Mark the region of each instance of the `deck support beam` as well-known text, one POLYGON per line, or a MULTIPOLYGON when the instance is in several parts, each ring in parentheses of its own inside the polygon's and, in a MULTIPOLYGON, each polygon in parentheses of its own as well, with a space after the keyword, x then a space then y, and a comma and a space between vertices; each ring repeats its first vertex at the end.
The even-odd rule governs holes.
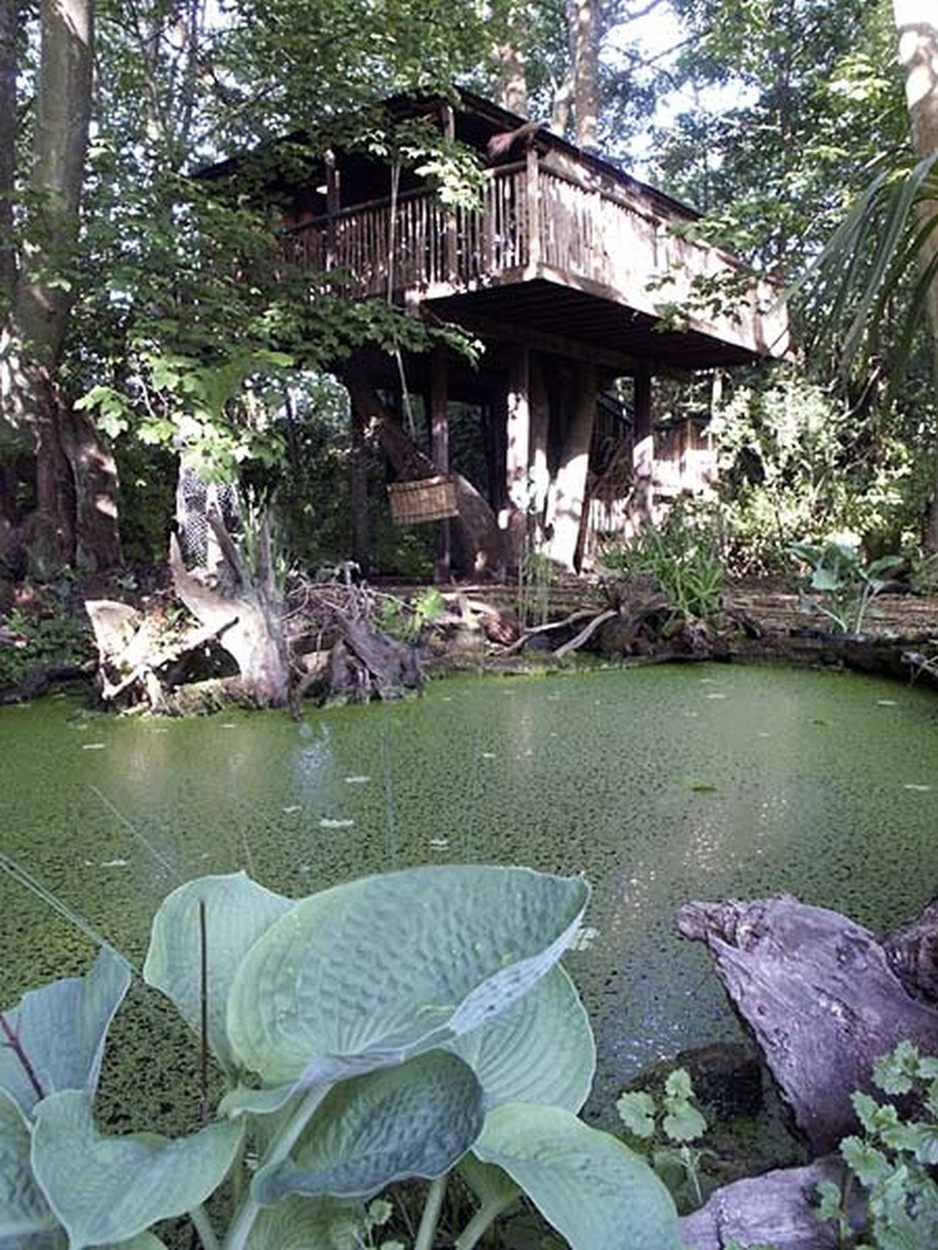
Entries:
POLYGON ((589 458, 599 387, 598 371, 591 365, 585 365, 577 371, 573 414, 568 428, 561 462, 554 480, 548 512, 548 524, 552 529, 549 552, 552 559, 570 571, 575 571, 584 509, 589 458))
POLYGON ((634 376, 634 424, 633 469, 635 484, 635 510, 637 523, 644 526, 653 523, 654 491, 654 454, 652 387, 651 372, 646 364, 641 366, 634 376))
POLYGON ((530 353, 528 347, 520 346, 513 353, 509 369, 507 403, 506 480, 507 507, 499 518, 500 527, 506 532, 505 543, 506 557, 510 565, 517 565, 523 556, 523 552, 529 496, 528 474, 530 461, 531 432, 530 378, 530 353))
MULTIPOLYGON (((439 474, 449 473, 448 367, 445 350, 440 346, 433 350, 431 362, 430 391, 431 453, 434 467, 439 474)), ((439 523, 437 537, 434 570, 435 581, 441 584, 448 583, 451 573, 451 528, 448 519, 439 523)))

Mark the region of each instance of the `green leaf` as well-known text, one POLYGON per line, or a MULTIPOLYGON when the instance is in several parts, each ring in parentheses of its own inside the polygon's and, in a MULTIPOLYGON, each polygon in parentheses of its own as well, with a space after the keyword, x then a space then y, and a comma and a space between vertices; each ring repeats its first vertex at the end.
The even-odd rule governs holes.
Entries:
POLYGON ((621 1094, 615 1105, 620 1118, 628 1131, 638 1138, 649 1139, 654 1135, 656 1106, 653 1097, 645 1091, 628 1091, 621 1094))
POLYGON ((360 1250, 364 1244, 365 1219, 361 1204, 329 1197, 310 1198, 286 1197, 273 1207, 261 1210, 252 1227, 245 1250, 360 1250))
POLYGON ((892 1165, 885 1155, 870 1144, 855 1136, 849 1136, 840 1142, 840 1152, 847 1165, 865 1187, 872 1188, 888 1177, 893 1171, 892 1165))
POLYGON ((303 1134, 291 1160, 259 1170, 252 1185, 252 1195, 261 1205, 270 1206, 288 1194, 368 1198, 395 1182, 415 1177, 431 1179, 442 1175, 466 1153, 481 1131, 484 1115, 482 1088, 468 1064, 446 1051, 431 1051, 396 1067, 386 1068, 341 1083, 326 1095, 303 1134))
POLYGON ((21 1110, 10 1094, 0 1089, 0 1246, 5 1247, 12 1238, 15 1246, 21 1238, 24 1245, 32 1245, 31 1238, 38 1233, 49 1233, 57 1228, 57 1222, 33 1176, 30 1163, 30 1151, 31 1139, 29 1126, 21 1110))
POLYGON ((0 1046, 0 1088, 7 1090, 27 1114, 41 1097, 65 1089, 85 1089, 92 1097, 97 1087, 108 1028, 130 984, 131 974, 127 962, 111 948, 102 947, 87 974, 81 977, 61 979, 24 994, 17 1006, 4 1014, 9 1028, 15 1033, 18 1046, 26 1057, 42 1092, 36 1089, 14 1047, 10 1045, 0 1046))
POLYGON ((161 905, 152 924, 150 944, 143 972, 145 980, 168 995, 192 1029, 199 1032, 201 1015, 201 933, 200 906, 204 904, 206 934, 208 1033, 209 1045, 224 1069, 230 1073, 238 1066, 227 1034, 226 1013, 228 996, 237 968, 253 943, 293 906, 293 901, 265 889, 242 873, 203 877, 187 883, 168 895, 161 905))
POLYGON ((463 1058, 473 1069, 483 1086, 488 1110, 507 1102, 534 1102, 560 1106, 577 1113, 590 1093, 595 1069, 595 1045, 589 1020, 572 980, 562 966, 556 965, 530 992, 492 1020, 449 1044, 448 1048, 463 1058))
POLYGON ((452 865, 411 869, 342 884, 298 902, 253 945, 235 975, 228 1006, 227 1030, 238 1059, 270 1084, 329 1082, 387 1065, 449 1042, 497 1015, 526 993, 557 962, 579 924, 590 891, 582 879, 556 877, 519 868, 452 865))
POLYGON ((706 1131, 707 1125, 703 1115, 694 1107, 688 1103, 677 1103, 664 1116, 662 1122, 662 1128, 665 1134, 671 1141, 680 1142, 690 1142, 702 1137, 706 1131))
POLYGON ((241 1126, 228 1122, 213 1123, 195 1134, 174 1141, 149 1132, 105 1138, 95 1130, 89 1097, 79 1091, 65 1091, 46 1098, 36 1107, 31 1157, 33 1171, 51 1207, 69 1234, 69 1250, 127 1240, 140 1234, 158 1220, 174 1217, 200 1204, 218 1187, 230 1168, 241 1142, 241 1126))
POLYGON ((573 1250, 677 1250, 682 1245, 676 1208, 665 1186, 643 1160, 613 1136, 591 1128, 563 1109, 522 1104, 503 1106, 490 1114, 474 1152, 482 1161, 499 1165, 521 1186, 549 1222, 567 1239, 573 1250))

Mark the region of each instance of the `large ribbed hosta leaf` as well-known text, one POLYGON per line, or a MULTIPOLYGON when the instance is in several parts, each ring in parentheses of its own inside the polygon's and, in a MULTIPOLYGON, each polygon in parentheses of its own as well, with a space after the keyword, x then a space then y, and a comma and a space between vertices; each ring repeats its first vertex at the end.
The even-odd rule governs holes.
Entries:
POLYGON ((70 1250, 121 1242, 140 1235, 156 1221, 181 1214, 200 1204, 217 1188, 229 1170, 241 1140, 240 1126, 229 1121, 212 1124, 194 1134, 174 1141, 149 1132, 107 1137, 96 1132, 89 1099, 78 1091, 62 1091, 36 1105, 31 1157, 32 1169, 53 1211, 68 1233, 70 1250))
POLYGON ((500 1166, 527 1194, 548 1221, 565 1237, 574 1250, 678 1250, 681 1244, 679 1222, 674 1203, 662 1182, 643 1160, 612 1135, 595 1130, 561 1108, 524 1104, 505 1105, 490 1114, 473 1152, 484 1162, 500 1166))
POLYGON ((26 1239, 42 1233, 48 1234, 57 1227, 57 1222, 33 1176, 30 1163, 30 1130, 21 1110, 10 1094, 0 1090, 0 1248, 15 1244, 18 1239, 26 1239))
POLYGON ((268 890, 241 873, 204 877, 188 882, 166 897, 153 920, 150 944, 144 968, 144 978, 169 996, 192 1029, 199 1031, 202 1008, 202 944, 200 904, 204 904, 206 941, 208 1038, 211 1049, 226 1070, 231 1071, 236 1064, 226 1032, 227 997, 238 965, 253 942, 293 905, 292 901, 268 890))
POLYGON ((573 1112, 579 1111, 589 1095, 595 1068, 595 1047, 591 1026, 572 980, 558 964, 528 993, 495 1018, 449 1044, 448 1048, 463 1058, 473 1068, 484 1089, 487 1110, 508 1102, 536 1102, 564 1107, 573 1112))
POLYGON ((24 994, 15 1007, 3 1013, 7 1028, 15 1034, 19 1049, 28 1060, 31 1076, 13 1045, 0 1045, 0 1087, 8 1091, 26 1113, 44 1096, 62 1089, 84 1089, 93 1094, 97 1086, 109 1025, 129 986, 131 974, 125 959, 106 946, 100 950, 86 975, 58 980, 24 994))
POLYGON ((497 1015, 523 995, 556 963, 577 927, 589 894, 583 880, 537 873, 527 869, 484 866, 440 866, 407 870, 343 884, 298 902, 254 943, 235 975, 229 999, 227 1031, 238 1058, 270 1084, 301 1080, 307 1083, 328 1082, 391 1064, 445 1043, 497 1015))
POLYGON ((266 1206, 289 1194, 368 1198, 395 1182, 413 1178, 435 1178, 445 1173, 465 1154, 480 1133, 484 1118, 483 1091, 471 1068, 452 1053, 432 1050, 405 1063, 344 1081, 331 1090, 315 1113, 291 1159, 259 1172, 252 1186, 252 1196, 266 1206))
POLYGON ((327 1197, 314 1198, 288 1197, 277 1203, 275 1207, 262 1209, 253 1223, 245 1250, 360 1250, 365 1243, 363 1239, 363 1209, 359 1203, 327 1197))

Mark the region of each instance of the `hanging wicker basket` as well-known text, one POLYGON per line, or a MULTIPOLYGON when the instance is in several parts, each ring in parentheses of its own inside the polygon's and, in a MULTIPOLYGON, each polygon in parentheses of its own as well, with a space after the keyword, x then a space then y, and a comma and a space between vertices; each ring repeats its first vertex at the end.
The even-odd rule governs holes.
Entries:
POLYGON ((411 481, 392 483, 387 487, 392 518, 395 524, 414 524, 438 521, 458 515, 455 478, 451 475, 441 475, 411 481))

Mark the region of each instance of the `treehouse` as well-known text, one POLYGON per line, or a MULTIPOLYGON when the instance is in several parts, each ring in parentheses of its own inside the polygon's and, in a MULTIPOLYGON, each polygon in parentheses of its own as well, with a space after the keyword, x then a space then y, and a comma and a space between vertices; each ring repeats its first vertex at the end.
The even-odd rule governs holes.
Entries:
MULTIPOLYGON (((565 568, 579 567, 603 532, 623 533, 654 513, 662 498, 705 484, 712 469, 705 434, 693 423, 663 433, 651 411, 655 378, 686 379, 786 353, 787 320, 776 291, 727 254, 697 239, 694 211, 545 129, 463 90, 454 101, 397 99, 385 105, 391 124, 420 122, 475 151, 483 168, 481 194, 473 205, 448 202, 426 178, 353 150, 328 152, 301 176, 276 174, 276 194, 284 212, 284 254, 297 265, 329 276, 354 298, 388 300, 434 326, 456 326, 482 345, 477 360, 442 346, 420 356, 362 351, 339 369, 351 395, 358 481, 353 497, 363 498, 362 454, 367 428, 377 433, 397 480, 390 485, 392 510, 400 522, 439 522, 438 575, 449 572, 451 519, 456 555, 466 571, 515 567, 532 541, 565 568), (417 406, 423 442, 401 418, 417 406)), ((364 509, 359 509, 355 555, 367 562, 364 509)))

